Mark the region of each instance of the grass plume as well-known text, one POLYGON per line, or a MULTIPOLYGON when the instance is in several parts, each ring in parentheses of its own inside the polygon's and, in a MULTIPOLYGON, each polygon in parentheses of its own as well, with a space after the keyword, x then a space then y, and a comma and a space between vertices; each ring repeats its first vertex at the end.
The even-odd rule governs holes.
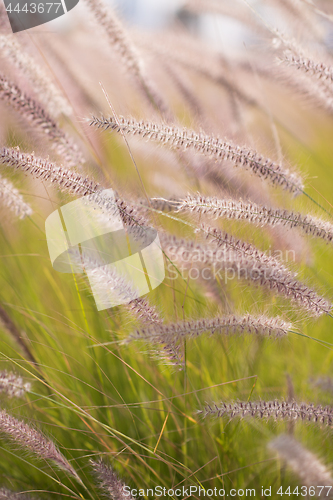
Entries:
POLYGON ((3 75, 0 74, 0 99, 11 106, 23 116, 27 118, 37 129, 42 131, 51 143, 52 147, 65 161, 68 166, 81 166, 85 161, 83 156, 77 145, 58 125, 48 114, 42 106, 33 99, 21 91, 19 87, 9 80, 3 75))
POLYGON ((242 316, 231 315, 212 318, 204 318, 197 320, 192 320, 176 323, 158 325, 136 330, 127 340, 141 340, 152 341, 158 339, 177 342, 184 338, 194 338, 208 332, 212 334, 219 333, 228 335, 231 334, 247 332, 249 333, 277 338, 287 335, 292 326, 291 324, 286 322, 279 318, 269 318, 265 316, 260 316, 256 317, 249 315, 242 316))
POLYGON ((241 256, 256 262, 254 269, 259 269, 258 274, 258 282, 269 289, 274 291, 289 298, 303 308, 310 314, 314 316, 319 316, 324 313, 329 314, 332 308, 332 303, 328 300, 321 296, 314 290, 303 283, 295 279, 295 274, 283 268, 276 259, 260 251, 253 246, 238 239, 227 233, 203 224, 202 226, 206 233, 208 238, 212 238, 218 248, 229 249, 233 250, 241 256))
POLYGON ((134 500, 134 498, 129 492, 124 489, 126 485, 119 477, 115 470, 111 466, 107 464, 101 459, 97 461, 90 459, 90 463, 92 467, 100 488, 108 497, 114 500, 134 500))
POLYGON ((279 318, 270 318, 262 315, 257 317, 249 315, 242 316, 230 315, 226 315, 213 318, 202 318, 198 320, 191 320, 175 323, 150 325, 146 327, 138 329, 127 337, 125 343, 136 341, 143 341, 149 344, 155 348, 152 352, 157 358, 162 360, 181 369, 185 369, 185 360, 181 353, 181 349, 183 342, 200 336, 208 332, 211 334, 230 335, 241 334, 247 332, 251 334, 270 337, 271 338, 279 338, 285 336, 293 326, 279 318))
POLYGON ((290 467, 299 478, 303 485, 314 488, 322 486, 323 488, 321 494, 315 495, 321 498, 333 497, 331 496, 325 487, 333 487, 333 479, 330 473, 327 469, 314 454, 302 446, 296 439, 289 435, 282 434, 270 441, 268 446, 272 451, 276 452, 281 459, 290 467))
POLYGON ((40 100, 46 108, 52 117, 56 117, 61 114, 70 115, 73 111, 67 100, 46 72, 24 48, 19 42, 14 34, 4 35, 0 35, 0 51, 7 59, 13 65, 22 73, 26 76, 31 83, 40 100))
POLYGON ((92 257, 87 254, 81 254, 79 250, 71 249, 69 252, 71 261, 77 265, 82 265, 84 269, 89 270, 89 282, 94 284, 94 295, 98 297, 99 302, 105 306, 111 302, 116 301, 121 303, 139 319, 148 322, 159 323, 161 320, 156 308, 150 305, 148 300, 140 296, 140 295, 134 284, 127 279, 114 268, 107 265, 102 265, 103 263, 96 258, 92 257))
POLYGON ((5 371, 0 372, 0 392, 5 393, 9 398, 16 397, 21 397, 27 392, 31 391, 31 383, 23 381, 22 377, 18 376, 13 373, 5 371))
POLYGON ((36 497, 31 497, 31 496, 24 493, 12 491, 6 488, 0 488, 0 500, 31 500, 36 497))
POLYGON ((102 116, 100 118, 93 116, 90 121, 90 125, 99 129, 121 131, 128 134, 139 136, 147 140, 151 140, 175 149, 190 150, 203 155, 213 158, 218 161, 229 160, 235 165, 251 170, 254 174, 263 179, 268 179, 272 184, 280 186, 289 191, 295 194, 300 194, 303 189, 303 184, 299 176, 292 172, 287 168, 280 165, 260 155, 256 152, 245 147, 236 146, 230 142, 224 142, 217 138, 211 137, 202 133, 197 133, 193 131, 172 126, 135 120, 131 118, 127 119, 123 117, 119 117, 119 123, 112 117, 107 118, 102 116))
POLYGON ((55 185, 62 191, 79 196, 88 196, 88 201, 91 205, 95 204, 100 209, 111 217, 115 213, 121 212, 125 223, 129 225, 141 227, 145 225, 147 221, 137 213, 136 209, 125 201, 116 196, 112 200, 102 192, 103 188, 100 184, 88 177, 84 176, 65 167, 57 165, 47 159, 38 158, 33 154, 23 153, 17 148, 10 148, 4 147, 0 149, 0 164, 17 169, 29 174, 33 177, 50 183, 55 185))
POLYGON ((119 53, 126 69, 134 78, 139 87, 150 103, 165 116, 170 116, 170 112, 168 107, 163 98, 155 87, 147 77, 143 62, 136 47, 133 43, 127 31, 120 20, 112 9, 102 0, 85 0, 86 3, 99 25, 103 28, 111 47, 119 53))
POLYGON ((15 323, 0 303, 0 324, 19 346, 25 358, 34 363, 35 363, 34 357, 26 343, 26 334, 18 329, 15 323))
POLYGON ((1 176, 0 177, 0 203, 3 207, 7 208, 12 212, 20 219, 24 219, 24 218, 32 215, 33 211, 30 205, 24 200, 22 196, 9 180, 1 176))

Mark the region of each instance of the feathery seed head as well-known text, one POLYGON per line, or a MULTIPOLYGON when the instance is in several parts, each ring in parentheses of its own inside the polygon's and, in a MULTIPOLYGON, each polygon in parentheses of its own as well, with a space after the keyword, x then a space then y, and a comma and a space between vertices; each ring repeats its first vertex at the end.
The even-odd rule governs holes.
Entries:
POLYGON ((20 44, 14 34, 10 34, 8 35, 0 35, 0 52, 18 69, 27 76, 36 91, 36 92, 51 116, 57 116, 63 113, 69 115, 72 113, 72 108, 45 71, 27 52, 20 44))
POLYGON ((25 202, 22 196, 9 180, 1 176, 0 177, 0 203, 5 207, 11 210, 15 215, 21 219, 23 219, 28 216, 31 216, 33 212, 29 204, 25 202))
POLYGON ((159 324, 161 320, 155 307, 149 304, 147 299, 140 297, 140 292, 136 289, 135 285, 113 267, 103 265, 103 262, 96 257, 91 256, 85 252, 81 253, 76 248, 72 248, 68 251, 71 261, 75 264, 83 266, 88 273, 89 281, 93 287, 94 295, 101 309, 109 307, 111 303, 122 304, 136 316, 140 320, 159 324))
POLYGON ((261 156, 255 151, 240 147, 229 142, 224 142, 217 138, 210 137, 202 133, 196 133, 192 131, 162 124, 152 123, 119 117, 119 121, 112 117, 106 118, 102 116, 99 118, 93 116, 90 121, 90 125, 105 130, 113 130, 133 135, 137 135, 148 140, 156 141, 160 143, 176 149, 191 150, 209 157, 213 158, 218 161, 227 160, 231 161, 235 166, 240 166, 251 171, 258 176, 284 188, 295 194, 301 193, 303 189, 303 184, 300 178, 295 174, 268 159, 261 156))
POLYGON ((120 55, 124 63, 128 70, 137 76, 141 75, 142 69, 142 63, 137 52, 128 35, 114 11, 110 9, 106 3, 102 0, 86 0, 86 4, 94 16, 99 25, 103 27, 111 45, 120 55))
POLYGON ((99 25, 103 28, 111 47, 119 53, 126 69, 134 77, 139 89, 151 104, 166 116, 170 116, 170 112, 168 106, 155 87, 147 77, 145 71, 143 62, 136 47, 133 43, 127 31, 113 10, 102 0, 86 0, 86 3, 99 25))
POLYGON ((184 361, 180 353, 181 341, 185 339, 189 339, 197 337, 207 332, 229 335, 246 332, 270 337, 277 338, 287 335, 292 325, 279 318, 270 318, 263 316, 255 317, 250 315, 240 316, 231 315, 213 318, 202 318, 198 320, 190 320, 178 323, 164 324, 157 324, 139 329, 125 339, 125 343, 137 340, 146 342, 158 348, 158 357, 168 361, 168 363, 177 366, 181 369, 184 368, 184 361))
POLYGON ((31 384, 27 382, 24 383, 22 378, 13 373, 5 371, 0 372, 0 392, 7 394, 10 397, 21 397, 27 392, 31 391, 31 384))
POLYGON ((112 467, 104 462, 101 458, 99 461, 90 460, 90 464, 91 464, 96 477, 98 480, 101 490, 109 496, 114 500, 126 500, 124 499, 134 500, 133 496, 125 490, 125 483, 120 479, 118 475, 112 467))
POLYGON ((329 392, 332 394, 333 394, 333 378, 327 376, 325 377, 318 377, 316 380, 312 381, 312 384, 317 387, 324 391, 329 392))
POLYGON ((328 242, 332 242, 333 238, 333 224, 309 215, 303 215, 299 213, 289 212, 289 210, 268 208, 254 203, 247 203, 230 199, 219 199, 215 197, 207 197, 199 194, 195 196, 189 195, 184 199, 180 201, 177 207, 177 212, 188 211, 201 214, 213 215, 215 219, 224 218, 239 220, 244 220, 259 225, 272 225, 270 226, 282 225, 288 228, 299 228, 306 234, 323 239, 328 242))
POLYGON ((6 488, 0 488, 0 500, 32 500, 32 498, 30 495, 24 494, 20 492, 14 492, 6 488))
POLYGON ((155 341, 157 339, 167 342, 177 342, 183 338, 191 338, 199 336, 206 332, 226 334, 226 335, 246 332, 278 338, 286 335, 293 325, 286 322, 279 318, 270 318, 263 316, 254 317, 250 315, 240 316, 231 315, 212 318, 202 318, 198 320, 191 320, 183 322, 150 326, 146 328, 136 330, 136 332, 129 336, 126 341, 137 340, 155 341))
POLYGON ((63 157, 68 166, 80 166, 85 162, 84 158, 76 143, 64 131, 60 129, 56 122, 51 118, 41 105, 21 91, 19 87, 12 82, 8 80, 5 76, 0 74, 0 99, 7 103, 20 113, 36 126, 36 128, 42 131, 47 137, 51 141, 52 147, 59 155, 63 157))
POLYGON ((289 298, 304 308, 309 313, 314 316, 319 316, 324 313, 329 314, 332 308, 332 303, 324 298, 317 294, 317 292, 301 282, 297 281, 294 274, 280 264, 278 260, 260 251, 252 245, 237 239, 227 233, 222 232, 218 229, 202 224, 201 226, 207 235, 207 239, 211 237, 219 248, 231 248, 241 256, 256 262, 259 274, 257 275, 258 283, 284 296, 289 298))
MULTIPOLYGON (((300 479, 303 485, 315 487, 323 485, 333 487, 333 478, 327 469, 313 453, 303 447, 296 439, 289 435, 282 434, 270 442, 268 446, 269 448, 277 453, 297 475, 300 479)), ((317 495, 321 498, 327 498, 328 493, 326 489, 324 488, 321 495, 317 495)))
POLYGON ((35 178, 50 182, 52 184, 56 184, 60 190, 75 195, 87 197, 87 202, 98 207, 105 215, 111 216, 115 213, 120 214, 125 224, 132 227, 137 227, 139 235, 143 227, 149 225, 145 218, 139 214, 136 208, 122 200, 117 195, 113 200, 103 194, 103 188, 95 181, 78 173, 57 165, 47 159, 36 158, 34 154, 29 154, 20 152, 19 148, 8 148, 4 147, 0 149, 0 164, 16 168, 30 174, 35 178))
POLYGON ((58 166, 46 159, 36 158, 34 154, 29 154, 20 152, 19 148, 10 148, 4 147, 0 149, 0 164, 6 165, 23 171, 30 174, 34 177, 58 185, 61 190, 69 192, 73 194, 84 196, 93 193, 99 189, 99 185, 92 180, 68 169, 58 166))
POLYGON ((243 402, 239 401, 231 403, 222 402, 218 404, 207 404, 202 410, 197 411, 202 417, 213 416, 230 419, 239 418, 245 418, 249 417, 267 420, 272 419, 274 420, 312 422, 321 426, 333 427, 333 409, 329 407, 316 406, 311 404, 275 400, 271 401, 243 402))
POLYGON ((24 422, 13 417, 4 410, 0 410, 0 432, 4 434, 13 441, 21 446, 26 448, 40 459, 49 460, 53 461, 58 467, 64 470, 81 482, 76 472, 67 460, 57 448, 53 441, 45 437, 40 431, 33 428, 24 422))

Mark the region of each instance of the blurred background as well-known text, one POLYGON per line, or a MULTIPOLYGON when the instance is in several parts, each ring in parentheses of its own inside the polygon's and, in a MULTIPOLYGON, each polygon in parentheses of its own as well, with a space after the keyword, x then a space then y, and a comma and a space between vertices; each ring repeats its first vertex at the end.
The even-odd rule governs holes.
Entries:
MULTIPOLYGON (((228 14, 228 4, 222 2, 224 13, 191 12, 186 7, 186 0, 109 0, 110 5, 116 8, 121 18, 130 26, 135 26, 141 29, 151 31, 165 29, 175 26, 185 26, 192 34, 212 43, 217 47, 225 51, 242 50, 248 45, 257 43, 258 39, 252 30, 239 20, 228 14)), ((290 34, 290 26, 283 15, 276 0, 265 1, 257 0, 230 0, 230 12, 238 8, 242 10, 247 9, 250 17, 252 8, 261 20, 271 27, 290 34)), ((66 15, 47 24, 51 31, 59 31, 71 29, 78 21, 82 22, 86 14, 81 3, 66 15)), ((325 44, 331 48, 333 47, 333 35, 330 22, 322 18, 321 22, 325 25, 325 44)))
MULTIPOLYGON (((120 16, 128 25, 151 31, 165 29, 175 26, 185 26, 192 34, 211 42, 218 48, 227 50, 243 49, 244 45, 255 43, 257 39, 252 30, 246 28, 244 24, 228 15, 226 8, 224 15, 213 13, 191 12, 185 8, 186 0, 109 0, 110 5, 116 8, 120 16)), ((268 3, 256 0, 240 1, 230 1, 230 13, 234 8, 248 9, 249 16, 251 8, 255 10, 258 16, 272 27, 276 27, 283 32, 288 32, 288 27, 274 0, 268 3)), ((85 16, 81 1, 75 8, 65 16, 48 23, 49 30, 55 31, 68 30, 85 16)), ((225 1, 220 5, 226 6, 225 1)))

